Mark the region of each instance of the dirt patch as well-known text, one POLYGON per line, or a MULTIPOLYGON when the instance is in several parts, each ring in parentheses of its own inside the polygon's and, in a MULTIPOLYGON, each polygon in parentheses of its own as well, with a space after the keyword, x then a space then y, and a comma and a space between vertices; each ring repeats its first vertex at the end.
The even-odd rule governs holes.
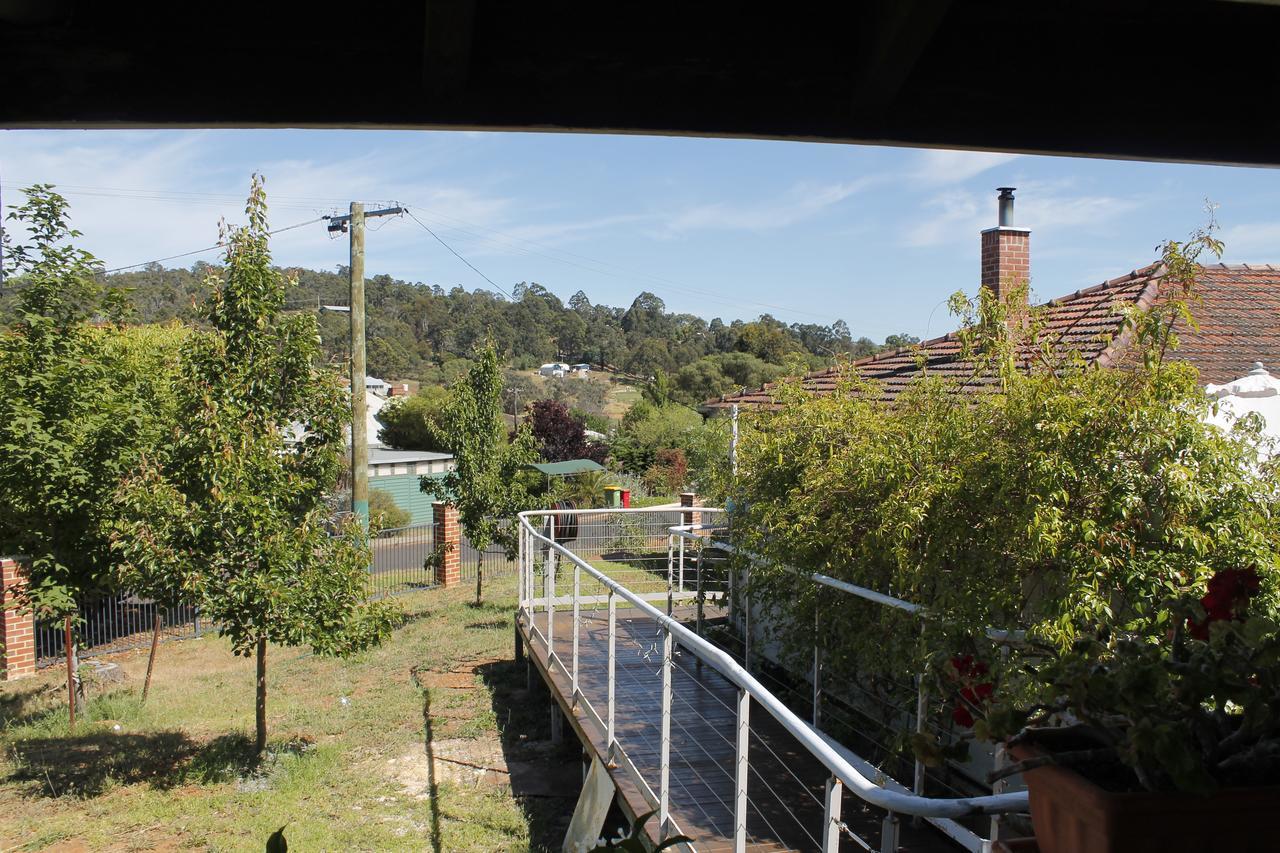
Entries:
POLYGON ((420 673, 418 677, 421 685, 426 688, 437 688, 471 690, 477 688, 474 672, 468 671, 466 672, 454 672, 442 673, 426 672, 420 673))
POLYGON ((509 783, 510 775, 500 744, 488 739, 455 738, 433 742, 429 751, 414 751, 386 761, 389 774, 409 796, 422 800, 431 798, 431 785, 447 783, 471 787, 482 785, 505 785, 509 783))

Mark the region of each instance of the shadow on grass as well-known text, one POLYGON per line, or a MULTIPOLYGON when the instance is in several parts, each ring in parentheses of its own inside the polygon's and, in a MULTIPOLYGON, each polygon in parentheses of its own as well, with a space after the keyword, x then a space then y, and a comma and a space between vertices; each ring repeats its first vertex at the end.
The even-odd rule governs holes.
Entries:
POLYGON ((567 726, 562 744, 552 744, 550 740, 550 695, 536 674, 528 684, 524 661, 504 660, 483 663, 475 669, 490 690, 491 703, 499 728, 504 759, 509 769, 512 791, 525 813, 529 828, 530 848, 534 850, 558 850, 561 846, 581 788, 582 775, 581 748, 567 726))
MULTIPOLYGON (((44 684, 30 684, 19 687, 9 687, 0 698, 0 729, 5 729, 22 726, 50 715, 54 704, 53 695, 56 689, 44 684)), ((65 687, 62 699, 65 706, 65 687)))
POLYGON ((301 739, 269 744, 267 752, 261 759, 254 754, 253 739, 244 732, 227 733, 201 745, 183 732, 174 730, 140 733, 118 732, 105 728, 105 723, 86 723, 74 734, 16 739, 6 749, 14 770, 3 782, 20 783, 27 797, 97 797, 113 786, 145 784, 154 789, 165 790, 186 784, 210 785, 264 776, 281 756, 305 754, 314 746, 309 740, 301 739))
POLYGON ((464 627, 469 630, 492 630, 505 628, 509 628, 512 624, 512 620, 508 617, 503 619, 495 619, 468 623, 464 627))
POLYGON ((65 796, 96 797, 115 784, 147 784, 156 789, 168 789, 182 783, 185 777, 184 768, 199 751, 198 745, 182 732, 120 733, 99 729, 58 737, 24 739, 11 743, 8 752, 15 768, 6 781, 23 783, 27 796, 60 797, 65 796))

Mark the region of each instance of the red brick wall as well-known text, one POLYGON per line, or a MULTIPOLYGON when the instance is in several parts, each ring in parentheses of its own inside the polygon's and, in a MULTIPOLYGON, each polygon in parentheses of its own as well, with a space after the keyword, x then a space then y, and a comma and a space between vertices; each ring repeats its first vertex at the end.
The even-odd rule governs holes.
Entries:
POLYGON ((1010 227, 997 227, 981 231, 981 285, 990 289, 1001 299, 1007 298, 1012 289, 1028 284, 1030 277, 1030 230, 1010 227))
POLYGON ((444 587, 451 587, 461 580, 461 556, 460 552, 461 532, 457 508, 451 504, 436 501, 432 506, 433 516, 434 543, 437 549, 444 547, 442 558, 436 569, 436 582, 444 587))
MULTIPOLYGON (((679 495, 681 507, 700 507, 704 505, 702 499, 693 492, 684 492, 679 495)), ((682 513, 682 525, 697 525, 701 524, 702 514, 694 512, 682 513)))
POLYGON ((32 675, 36 672, 34 621, 32 614, 19 614, 12 606, 16 597, 14 591, 26 582, 17 562, 8 558, 0 558, 0 575, 2 590, 2 608, 0 612, 0 642, 4 645, 0 650, 0 670, 4 670, 0 678, 11 680, 32 675))

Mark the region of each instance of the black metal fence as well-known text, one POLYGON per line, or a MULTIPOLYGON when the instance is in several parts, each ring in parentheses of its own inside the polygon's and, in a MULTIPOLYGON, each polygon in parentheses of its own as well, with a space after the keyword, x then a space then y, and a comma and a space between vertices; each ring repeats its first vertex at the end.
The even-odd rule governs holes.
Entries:
POLYGON ((371 541, 373 555, 369 578, 369 593, 373 598, 418 591, 436 586, 435 573, 427 564, 435 549, 433 524, 420 524, 380 531, 371 541))
MULTIPOLYGON (((84 603, 80 606, 80 619, 74 628, 80 654, 104 654, 144 647, 150 644, 156 613, 161 615, 161 640, 187 639, 200 636, 207 625, 202 623, 198 609, 190 606, 165 607, 132 594, 124 593, 84 603)), ((47 666, 62 661, 65 654, 65 627, 62 621, 38 620, 35 627, 37 666, 47 666)))
MULTIPOLYGON (((81 618, 76 627, 76 637, 81 655, 105 654, 149 646, 157 608, 162 616, 161 640, 196 638, 210 625, 202 622, 197 608, 187 606, 174 608, 160 607, 153 602, 128 592, 81 605, 81 618)), ((377 598, 436 588, 435 570, 427 564, 435 549, 434 526, 430 523, 380 531, 372 540, 372 560, 368 581, 369 597, 377 598)), ((515 573, 517 562, 509 560, 501 547, 491 546, 479 552, 463 535, 460 550, 462 579, 474 581, 481 568, 486 579, 515 573)), ((38 620, 36 626, 36 653, 38 666, 46 666, 63 660, 65 631, 61 621, 38 620)))

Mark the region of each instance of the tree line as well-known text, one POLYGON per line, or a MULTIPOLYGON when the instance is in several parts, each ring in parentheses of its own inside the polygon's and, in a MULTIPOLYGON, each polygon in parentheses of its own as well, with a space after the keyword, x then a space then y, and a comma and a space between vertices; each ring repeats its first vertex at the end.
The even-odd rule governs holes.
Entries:
MULTIPOLYGON (((855 358, 918 341, 906 334, 891 335, 879 344, 864 336, 855 338, 844 319, 828 323, 785 323, 766 313, 751 321, 712 319, 669 311, 662 298, 642 291, 626 308, 592 302, 580 289, 566 303, 540 283, 520 282, 507 294, 401 280, 380 274, 366 280, 368 372, 383 378, 449 386, 462 379, 477 354, 491 341, 503 362, 523 370, 552 360, 587 363, 646 380, 663 373, 671 378, 674 399, 690 404, 721 394, 774 381, 787 373, 824 367, 840 355, 855 358)), ((188 269, 168 269, 157 264, 105 276, 104 284, 118 291, 137 321, 196 320, 207 293, 204 282, 219 269, 201 260, 188 269)), ((334 364, 347 359, 350 321, 345 313, 323 310, 326 305, 346 306, 349 273, 341 266, 335 272, 289 267, 281 271, 290 282, 285 298, 286 310, 316 312, 325 356, 334 364)), ((0 317, 12 311, 12 296, 0 298, 0 317)))

